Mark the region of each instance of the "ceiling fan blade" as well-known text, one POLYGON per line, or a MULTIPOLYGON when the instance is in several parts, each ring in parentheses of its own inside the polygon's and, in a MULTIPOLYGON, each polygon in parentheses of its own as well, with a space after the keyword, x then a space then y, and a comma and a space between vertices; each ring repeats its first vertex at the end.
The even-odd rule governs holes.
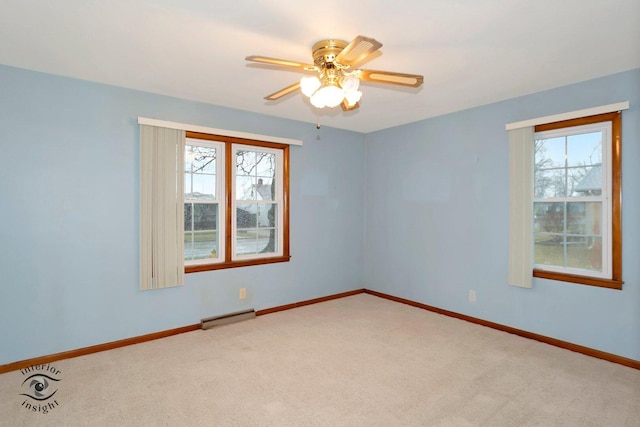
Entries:
POLYGON ((269 95, 264 98, 265 100, 269 100, 271 101, 276 100, 286 95, 299 89, 300 87, 300 82, 297 82, 293 84, 280 90, 269 95))
POLYGON ((343 111, 351 111, 356 109, 359 108, 359 103, 357 102, 353 105, 349 106, 346 101, 347 100, 343 100, 343 101, 340 105, 343 111))
POLYGON ((353 40, 335 57, 335 62, 344 65, 354 65, 364 60, 368 56, 382 47, 383 44, 372 38, 368 38, 363 36, 358 36, 353 40))
POLYGON ((253 55, 245 58, 248 61, 287 67, 301 69, 305 71, 315 71, 316 67, 311 64, 306 64, 294 61, 253 55))
POLYGON ((361 80, 379 83, 393 84, 412 87, 418 87, 423 84, 424 77, 421 75, 383 71, 367 70, 358 70, 358 75, 361 80))

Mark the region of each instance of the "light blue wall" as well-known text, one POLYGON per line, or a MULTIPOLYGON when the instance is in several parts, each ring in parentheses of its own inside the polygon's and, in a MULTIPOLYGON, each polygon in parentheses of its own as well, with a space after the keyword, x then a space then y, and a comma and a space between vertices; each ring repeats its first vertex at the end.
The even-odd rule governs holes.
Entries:
POLYGON ((362 288, 363 266, 364 146, 361 134, 296 122, 161 96, 0 66, 0 364, 46 355, 197 323, 203 317, 226 313, 250 307, 261 309, 362 288), (138 116, 303 140, 304 146, 291 148, 291 262, 186 275, 185 287, 143 292, 138 290, 138 116), (247 287, 248 297, 242 303, 238 298, 238 288, 247 287))
POLYGON ((640 359, 640 140, 640 69, 366 135, 274 118, 188 101, 0 66, 0 364, 60 352, 196 323, 200 318, 251 307, 261 309, 365 287, 634 359, 640 359), (187 275, 185 287, 156 291, 138 292, 138 116, 304 140, 304 146, 291 149, 291 262, 187 275), (508 149, 505 123, 611 103, 629 99, 633 108, 623 113, 623 248, 624 290, 616 291, 536 279, 531 290, 506 285, 508 240, 508 149), (248 299, 238 301, 238 288, 247 287, 248 299), (468 289, 477 291, 477 303, 468 303, 468 289))
POLYGON ((366 197, 365 255, 364 282, 367 288, 626 357, 640 361, 640 69, 447 115, 366 135, 365 139, 366 197), (508 141, 505 124, 518 121, 613 103, 629 100, 632 107, 622 115, 623 237, 623 277, 626 283, 621 291, 536 279, 531 290, 507 286, 508 246, 508 141), (470 288, 477 292, 477 302, 473 305, 467 300, 470 288))

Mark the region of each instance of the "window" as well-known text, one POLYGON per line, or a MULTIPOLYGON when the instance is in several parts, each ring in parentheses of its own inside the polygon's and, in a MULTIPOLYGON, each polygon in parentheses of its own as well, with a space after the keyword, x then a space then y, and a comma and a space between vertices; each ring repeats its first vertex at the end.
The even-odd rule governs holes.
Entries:
POLYGON ((533 166, 533 239, 534 276, 577 283, 621 289, 621 263, 620 112, 605 114, 535 126, 533 166))
POLYGON ((220 236, 224 236, 225 212, 223 200, 225 195, 224 188, 224 175, 224 144, 219 142, 198 140, 187 137, 185 145, 184 166, 184 259, 186 265, 207 264, 225 259, 224 238, 220 246, 220 236))
POLYGON ((232 164, 236 166, 232 177, 233 183, 232 220, 232 248, 234 256, 238 259, 251 258, 261 258, 267 256, 281 255, 282 227, 282 186, 277 184, 282 181, 282 151, 268 148, 250 147, 233 144, 232 164))
POLYGON ((289 261, 288 202, 288 145, 192 132, 186 132, 184 172, 184 250, 185 272, 191 272, 285 261, 289 261))

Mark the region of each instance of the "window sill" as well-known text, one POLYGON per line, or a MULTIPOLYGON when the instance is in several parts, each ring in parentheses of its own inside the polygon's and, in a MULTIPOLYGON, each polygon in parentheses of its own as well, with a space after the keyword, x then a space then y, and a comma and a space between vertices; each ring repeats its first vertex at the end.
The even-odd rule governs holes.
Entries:
POLYGON ((548 279, 592 286, 621 290, 624 282, 620 280, 605 279, 592 277, 552 272, 537 269, 533 269, 533 277, 548 279))
POLYGON ((291 257, 289 256, 281 256, 279 257, 264 258, 256 259, 224 262, 222 263, 209 264, 189 265, 185 266, 185 274, 206 271, 251 266, 285 262, 289 262, 291 257))

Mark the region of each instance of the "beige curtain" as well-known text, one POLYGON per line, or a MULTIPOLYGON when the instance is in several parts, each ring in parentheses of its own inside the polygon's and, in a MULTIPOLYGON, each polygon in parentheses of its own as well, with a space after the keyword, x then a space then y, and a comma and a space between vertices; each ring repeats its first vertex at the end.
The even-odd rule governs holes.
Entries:
POLYGON ((185 131, 145 125, 140 125, 140 132, 140 290, 148 290, 184 285, 184 242, 183 237, 184 215, 184 194, 183 174, 185 131))
POLYGON ((509 130, 510 160, 510 184, 509 203, 510 207, 509 218, 509 264, 508 281, 510 285, 527 288, 532 288, 533 256, 533 189, 534 133, 532 126, 509 130))

